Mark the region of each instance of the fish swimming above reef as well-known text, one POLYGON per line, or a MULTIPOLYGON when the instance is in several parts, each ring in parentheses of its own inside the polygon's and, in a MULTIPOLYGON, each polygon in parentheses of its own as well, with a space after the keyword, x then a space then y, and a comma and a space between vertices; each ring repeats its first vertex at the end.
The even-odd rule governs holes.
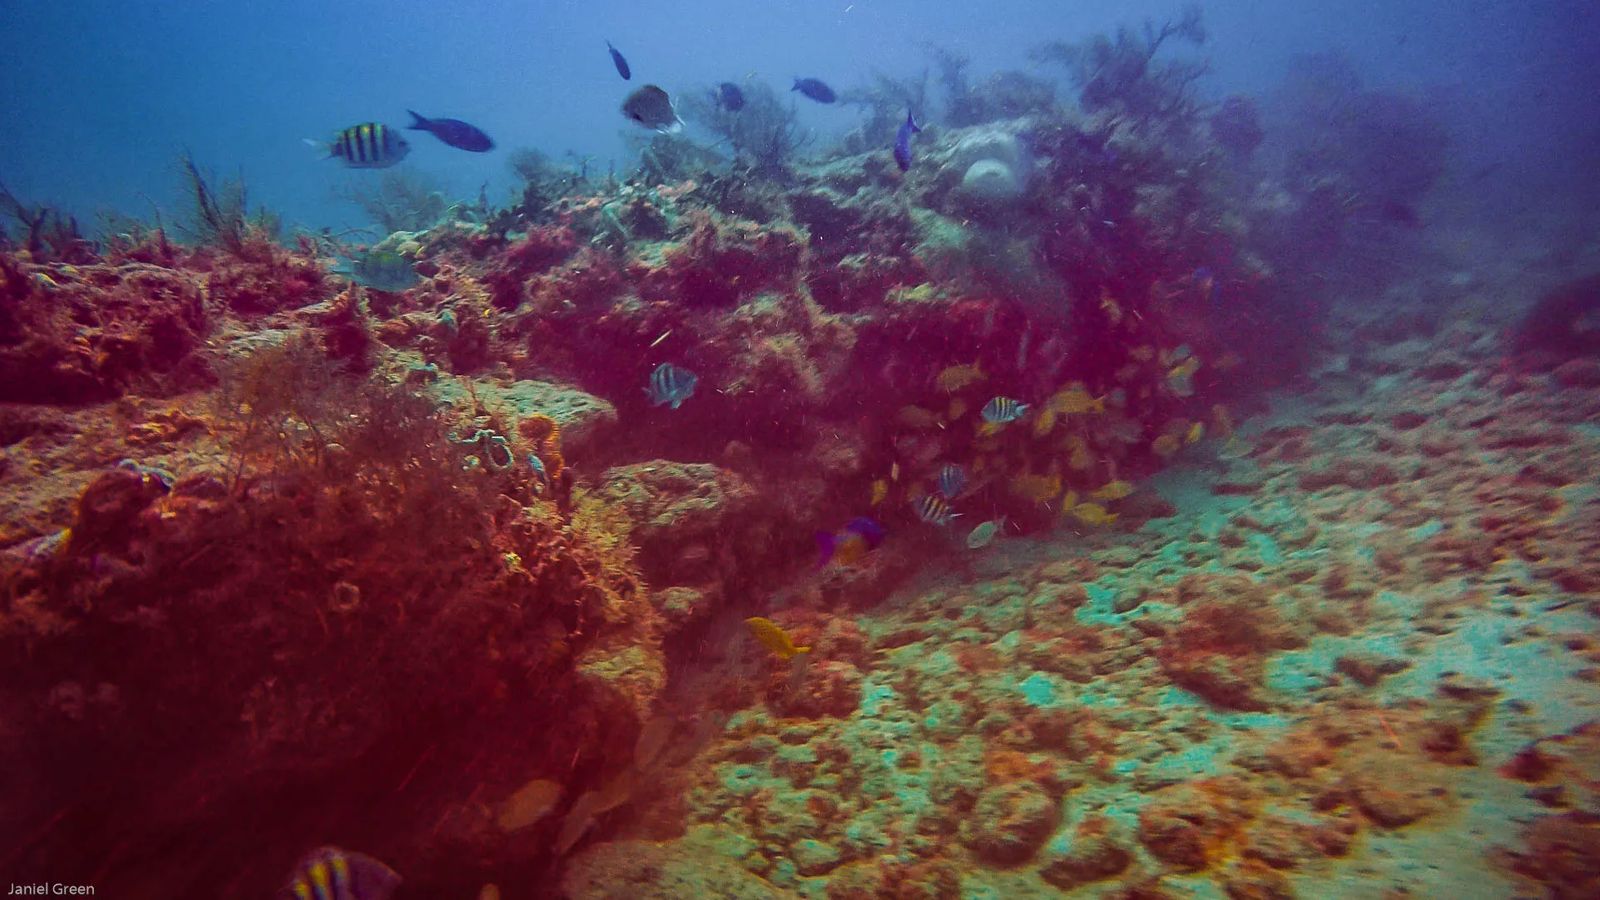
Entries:
POLYGON ((745 98, 743 92, 737 85, 731 82, 722 82, 714 93, 714 100, 720 107, 730 112, 738 112, 745 106, 745 98))
POLYGON ((654 406, 669 404, 672 409, 678 409, 684 401, 693 395, 698 379, 694 373, 674 366, 670 363, 662 363, 653 370, 649 378, 649 385, 645 390, 654 406))
POLYGON ((777 656, 786 661, 798 655, 809 653, 812 647, 799 647, 794 644, 789 634, 778 624, 764 617, 750 617, 745 621, 755 639, 777 656))
POLYGON ((948 393, 956 392, 968 386, 982 381, 987 377, 978 362, 966 365, 956 365, 950 366, 940 371, 935 378, 935 382, 940 389, 948 393))
POLYGON ((413 118, 413 122, 407 129, 427 131, 451 147, 472 152, 486 152, 494 148, 494 143, 487 133, 468 123, 454 118, 443 118, 429 119, 409 110, 407 111, 413 118))
POLYGON ((366 855, 329 846, 310 851, 297 865, 291 879, 278 896, 295 900, 388 900, 402 880, 398 874, 378 860, 366 855))
POLYGON ((914 505, 915 512, 920 520, 929 524, 940 526, 946 525, 959 514, 953 512, 947 500, 936 492, 922 496, 914 505))
POLYGON ((1028 405, 1004 396, 996 396, 986 403, 981 412, 984 421, 993 425, 1001 425, 1016 421, 1022 418, 1026 413, 1028 405))
POLYGON ((370 250, 342 260, 332 271, 368 288, 389 293, 402 292, 419 283, 420 279, 410 260, 394 250, 370 250))
POLYGON ((837 100, 837 95, 828 85, 819 79, 808 77, 795 77, 792 91, 798 91, 807 97, 819 103, 830 104, 837 100))
POLYGON ((969 534, 966 540, 966 546, 970 549, 980 549, 989 545, 1005 525, 1006 521, 1004 517, 989 520, 978 525, 969 534))
POLYGON ((870 517, 862 516, 853 519, 837 532, 833 533, 818 531, 815 536, 819 552, 818 569, 834 562, 843 565, 853 565, 882 543, 886 533, 882 525, 870 517))
POLYGON ((608 50, 614 65, 619 75, 625 80, 631 80, 631 68, 623 55, 608 40, 607 43, 608 50))
POLYGON ((912 162, 911 139, 914 134, 921 132, 922 128, 916 123, 909 108, 906 119, 899 127, 893 149, 893 155, 899 169, 903 172, 908 171, 912 162))
POLYGON ((410 144, 393 129, 381 123, 369 122, 349 127, 341 131, 329 142, 323 143, 307 139, 308 144, 325 147, 329 158, 342 158, 349 168, 384 168, 400 162, 409 152, 410 144))
POLYGON ((630 94, 626 99, 621 110, 626 117, 643 127, 670 133, 681 130, 682 124, 676 113, 670 97, 666 91, 656 85, 644 85, 630 94))
POLYGON ((938 477, 938 487, 940 494, 948 500, 954 500, 967 485, 967 477, 964 470, 959 464, 948 463, 941 468, 938 477))

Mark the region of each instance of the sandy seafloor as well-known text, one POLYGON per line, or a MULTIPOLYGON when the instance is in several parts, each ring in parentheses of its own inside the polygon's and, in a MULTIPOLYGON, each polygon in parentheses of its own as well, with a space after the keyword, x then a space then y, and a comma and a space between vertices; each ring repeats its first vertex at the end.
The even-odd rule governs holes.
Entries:
MULTIPOLYGON (((564 885, 575 896, 602 896, 628 886, 646 896, 918 896, 1425 897, 1490 898, 1546 896, 1546 887, 1516 877, 1516 866, 1583 869, 1558 840, 1528 854, 1524 833, 1533 823, 1594 804, 1600 740, 1581 727, 1600 719, 1592 581, 1600 577, 1599 448, 1596 389, 1507 372, 1494 286, 1464 272, 1406 286, 1384 301, 1335 315, 1333 337, 1353 349, 1315 366, 1307 382, 1242 427, 1234 444, 1209 439, 1148 484, 1177 510, 1130 533, 1011 539, 902 590, 881 606, 837 623, 859 645, 860 705, 840 718, 781 719, 759 709, 734 715, 722 740, 697 759, 698 785, 688 792, 689 835, 671 843, 620 840, 591 847, 571 860, 564 885)), ((812 685, 840 675, 838 659, 813 661, 812 685)))

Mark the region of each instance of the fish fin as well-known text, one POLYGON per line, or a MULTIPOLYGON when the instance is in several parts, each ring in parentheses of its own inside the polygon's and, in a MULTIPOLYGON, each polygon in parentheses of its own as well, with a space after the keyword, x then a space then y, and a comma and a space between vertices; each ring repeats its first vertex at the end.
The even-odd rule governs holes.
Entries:
POLYGON ((430 130, 431 121, 413 111, 408 109, 407 111, 413 118, 413 123, 406 128, 409 130, 422 130, 426 131, 430 130))
POLYGON ((833 534, 823 531, 816 531, 815 538, 819 553, 817 568, 824 568, 832 559, 838 544, 833 534))
POLYGON ((678 409, 681 405, 683 401, 681 398, 670 400, 670 408, 674 410, 678 409))
POLYGON ((911 110, 908 108, 907 123, 913 133, 920 133, 923 129, 915 120, 911 110))
POLYGON ((321 150, 327 154, 326 158, 333 158, 338 156, 330 142, 311 138, 301 138, 304 144, 315 149, 321 150))

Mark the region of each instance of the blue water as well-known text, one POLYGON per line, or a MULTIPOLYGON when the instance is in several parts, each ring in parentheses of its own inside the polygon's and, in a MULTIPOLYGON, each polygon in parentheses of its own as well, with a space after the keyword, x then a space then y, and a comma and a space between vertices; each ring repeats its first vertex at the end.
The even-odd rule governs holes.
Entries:
MULTIPOLYGON (((254 201, 307 228, 368 224, 342 195, 376 174, 345 171, 301 143, 367 120, 405 125, 406 110, 465 119, 486 128, 500 146, 482 157, 455 152, 419 133, 407 166, 432 177, 453 196, 473 200, 483 184, 496 203, 516 184, 505 160, 518 147, 594 158, 596 170, 630 166, 618 105, 629 87, 651 81, 680 92, 753 75, 785 90, 794 74, 821 77, 839 89, 865 84, 875 72, 902 78, 927 68, 930 45, 968 55, 974 76, 1014 68, 1062 81, 1060 69, 1031 64, 1026 51, 1045 39, 1070 41, 1178 11, 1180 3, 1007 0, 991 4, 899 0, 635 2, 440 2, 119 3, 96 1, 65 4, 5 3, 0 81, 0 181, 25 202, 54 204, 89 222, 106 209, 140 217, 183 207, 176 157, 186 149, 210 172, 244 177, 254 201), (631 85, 618 79, 604 48, 608 39, 626 54, 636 75, 631 85)), ((1204 3, 1212 71, 1204 92, 1269 91, 1299 54, 1337 49, 1352 61, 1369 86, 1423 91, 1451 118, 1462 164, 1502 162, 1498 180, 1521 177, 1543 190, 1595 159, 1593 116, 1600 7, 1588 2, 1353 2, 1291 5, 1249 1, 1204 3)), ((856 109, 801 103, 802 123, 824 135, 843 133, 860 119, 856 109)))

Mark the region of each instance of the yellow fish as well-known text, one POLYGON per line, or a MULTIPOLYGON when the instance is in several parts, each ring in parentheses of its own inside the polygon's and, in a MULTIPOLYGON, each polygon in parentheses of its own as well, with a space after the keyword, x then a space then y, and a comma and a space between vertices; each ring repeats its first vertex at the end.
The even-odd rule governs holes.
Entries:
POLYGON ((979 363, 975 362, 969 365, 956 365, 948 367, 939 372, 935 379, 938 387, 948 393, 953 393, 973 384, 983 381, 987 376, 982 371, 979 363))
POLYGON ((1201 366, 1200 360, 1197 357, 1191 356, 1170 369, 1168 375, 1168 379, 1179 379, 1191 377, 1201 366))
POLYGON ((1013 493, 1040 503, 1051 500, 1060 495, 1062 488, 1060 474, 1047 475, 1024 473, 1013 478, 1010 483, 1013 493))
POLYGON ((1205 428, 1204 423, 1199 421, 1194 421, 1185 434, 1184 442, 1187 444, 1193 444, 1204 438, 1205 428))
POLYGON ((1064 493, 1060 499, 1061 507, 1061 515, 1066 516, 1078 503, 1078 493, 1074 490, 1069 489, 1064 493))
POLYGON ((811 652, 811 647, 797 647, 784 629, 773 621, 763 617, 752 617, 745 620, 752 634, 758 641, 775 655, 786 661, 791 660, 794 656, 811 652))
POLYGON ((1152 445, 1152 451, 1162 457, 1170 457, 1180 449, 1180 441, 1175 435, 1165 434, 1155 439, 1152 445))
POLYGON ((1112 297, 1109 292, 1103 290, 1099 305, 1101 309, 1105 314, 1110 323, 1114 325, 1120 323, 1123 317, 1123 313, 1121 307, 1112 297))
POLYGON ((967 412, 969 407, 967 401, 959 397, 952 399, 948 412, 948 419, 952 421, 959 419, 967 412))
POLYGON ((1226 407, 1221 404, 1217 404, 1212 407, 1213 422, 1218 434, 1225 438, 1232 438, 1234 434, 1234 427, 1231 415, 1226 407))
POLYGON ((1119 518, 1117 514, 1108 513, 1103 506, 1096 503, 1082 503, 1074 506, 1071 511, 1074 518, 1086 525, 1099 526, 1112 524, 1119 518))
POLYGON ((1054 409, 1047 406, 1035 419, 1032 430, 1035 437, 1042 437, 1048 434, 1054 427, 1057 413, 1054 409))
POLYGON ((929 429, 935 427, 939 424, 937 414, 924 408, 912 405, 908 405, 898 411, 896 418, 900 425, 915 429, 929 429))
POLYGON ((1093 459, 1086 445, 1080 439, 1071 452, 1068 461, 1069 467, 1076 471, 1085 471, 1093 467, 1093 459))
POLYGON ((1098 500, 1105 501, 1113 501, 1122 499, 1132 494, 1133 488, 1129 482, 1121 480, 1115 480, 1104 485, 1092 492, 1091 496, 1098 500))
POLYGON ((871 492, 870 505, 875 506, 879 505, 886 499, 888 492, 888 484, 886 480, 882 479, 878 479, 873 482, 871 486, 871 492))
POLYGON ((1056 393, 1047 401, 1046 408, 1055 410, 1059 414, 1069 415, 1089 412, 1100 413, 1104 411, 1103 400, 1091 397, 1082 387, 1076 386, 1056 393))

